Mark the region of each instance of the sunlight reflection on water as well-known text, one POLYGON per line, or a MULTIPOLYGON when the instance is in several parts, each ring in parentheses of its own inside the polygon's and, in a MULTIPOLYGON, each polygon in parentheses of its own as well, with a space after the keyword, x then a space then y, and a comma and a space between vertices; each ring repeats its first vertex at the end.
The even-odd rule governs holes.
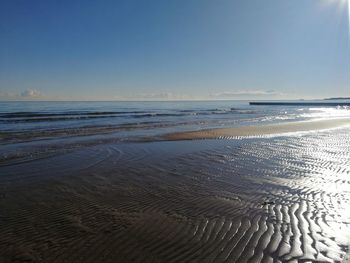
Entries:
POLYGON ((305 112, 305 109, 300 109, 301 112, 300 117, 305 118, 325 119, 332 118, 339 118, 350 117, 350 108, 347 106, 340 106, 335 108, 333 107, 329 107, 311 108, 307 109, 307 112, 305 112))

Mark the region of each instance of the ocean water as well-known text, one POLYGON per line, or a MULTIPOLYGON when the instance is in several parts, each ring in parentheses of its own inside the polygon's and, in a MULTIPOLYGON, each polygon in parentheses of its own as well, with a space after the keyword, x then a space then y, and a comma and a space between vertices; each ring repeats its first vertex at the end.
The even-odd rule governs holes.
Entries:
POLYGON ((198 130, 212 128, 235 127, 249 125, 260 125, 283 122, 346 117, 350 116, 350 109, 342 107, 260 106, 250 106, 247 101, 188 101, 184 102, 0 102, 0 156, 0 164, 15 159, 37 158, 44 150, 52 153, 59 151, 74 149, 87 145, 103 143, 126 141, 148 141, 159 140, 162 135, 173 132, 198 130))
MULTIPOLYGON (((191 101, 189 102, 0 102, 0 132, 7 135, 6 138, 11 140, 11 134, 22 133, 31 133, 33 137, 28 135, 28 139, 35 139, 35 132, 48 131, 46 135, 50 136, 49 132, 61 131, 68 135, 84 135, 84 130, 91 128, 99 128, 96 133, 106 130, 113 133, 113 129, 126 129, 130 131, 151 129, 155 132, 169 129, 173 131, 182 130, 190 130, 202 128, 227 127, 232 127, 244 125, 261 124, 289 121, 308 120, 318 118, 333 118, 350 116, 350 110, 345 107, 328 107, 274 106, 250 106, 247 101, 191 101)), ((1 138, 1 143, 6 143, 5 139, 1 138)), ((91 131, 91 135, 96 134, 91 131)))

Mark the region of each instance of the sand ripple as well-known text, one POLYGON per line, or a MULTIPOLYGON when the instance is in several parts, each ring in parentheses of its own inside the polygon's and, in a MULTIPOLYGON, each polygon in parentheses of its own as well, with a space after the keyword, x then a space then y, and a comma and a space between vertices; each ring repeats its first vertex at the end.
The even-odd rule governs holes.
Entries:
POLYGON ((350 140, 348 128, 300 136, 256 139, 252 140, 165 142, 109 145, 94 147, 65 155, 0 168, 0 262, 20 261, 25 262, 340 262, 345 256, 350 241, 350 140))

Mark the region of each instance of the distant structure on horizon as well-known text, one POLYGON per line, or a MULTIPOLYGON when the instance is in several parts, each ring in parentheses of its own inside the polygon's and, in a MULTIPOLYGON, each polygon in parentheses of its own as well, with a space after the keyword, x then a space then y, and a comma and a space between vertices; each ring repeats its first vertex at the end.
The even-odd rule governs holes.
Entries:
POLYGON ((326 98, 323 100, 350 100, 350 97, 335 97, 333 98, 326 98))
POLYGON ((323 102, 317 101, 319 102, 299 101, 293 101, 295 102, 287 101, 289 102, 281 101, 280 102, 274 101, 255 101, 253 102, 249 102, 250 105, 263 106, 308 106, 350 106, 350 101, 348 102, 323 102))

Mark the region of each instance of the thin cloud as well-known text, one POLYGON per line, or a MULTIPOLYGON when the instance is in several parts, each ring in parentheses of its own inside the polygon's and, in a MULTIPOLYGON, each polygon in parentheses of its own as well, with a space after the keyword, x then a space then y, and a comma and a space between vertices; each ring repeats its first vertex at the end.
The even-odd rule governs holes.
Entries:
POLYGON ((187 100, 196 99, 192 96, 191 96, 183 94, 175 94, 167 92, 161 92, 163 93, 159 93, 139 94, 122 96, 115 96, 115 99, 120 100, 187 100))
POLYGON ((14 96, 12 93, 5 91, 0 91, 0 97, 5 97, 3 98, 12 97, 14 96))
POLYGON ((282 94, 274 90, 246 90, 244 91, 232 91, 222 92, 210 95, 212 96, 210 97, 217 98, 232 98, 251 97, 263 97, 274 96, 278 96, 282 95, 282 94))

